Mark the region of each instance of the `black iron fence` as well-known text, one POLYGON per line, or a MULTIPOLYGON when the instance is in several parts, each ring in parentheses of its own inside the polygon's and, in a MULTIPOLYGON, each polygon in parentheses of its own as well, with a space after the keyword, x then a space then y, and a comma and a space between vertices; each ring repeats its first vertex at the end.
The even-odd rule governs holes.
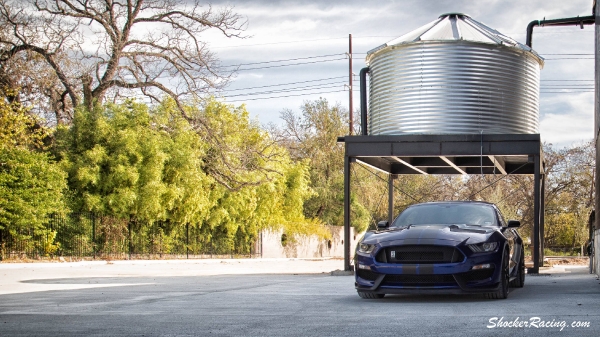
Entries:
POLYGON ((48 224, 42 228, 27 228, 15 231, 0 231, 0 259, 34 259, 64 257, 115 259, 150 259, 173 258, 213 258, 260 257, 262 244, 260 236, 252 239, 231 237, 227 235, 208 235, 197 226, 189 224, 183 225, 175 225, 168 222, 156 222, 150 225, 137 223, 136 221, 105 216, 92 213, 75 213, 67 216, 53 215, 48 224))

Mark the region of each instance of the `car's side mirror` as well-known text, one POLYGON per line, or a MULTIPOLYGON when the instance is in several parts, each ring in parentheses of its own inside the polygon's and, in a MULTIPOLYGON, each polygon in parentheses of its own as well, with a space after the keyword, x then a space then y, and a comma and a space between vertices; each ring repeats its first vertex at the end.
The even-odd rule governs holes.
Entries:
POLYGON ((379 221, 377 225, 377 229, 387 229, 389 225, 388 221, 379 221))
POLYGON ((508 223, 507 227, 512 228, 517 228, 521 226, 520 221, 516 220, 509 220, 508 223))

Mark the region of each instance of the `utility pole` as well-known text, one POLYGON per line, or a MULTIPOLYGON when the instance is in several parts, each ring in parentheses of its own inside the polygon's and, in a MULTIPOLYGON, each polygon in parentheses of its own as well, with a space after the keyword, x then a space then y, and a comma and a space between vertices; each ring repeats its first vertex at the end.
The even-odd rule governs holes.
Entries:
POLYGON ((349 54, 348 52, 349 60, 349 119, 350 117, 349 126, 349 135, 353 135, 353 83, 352 60, 352 34, 349 34, 349 54))

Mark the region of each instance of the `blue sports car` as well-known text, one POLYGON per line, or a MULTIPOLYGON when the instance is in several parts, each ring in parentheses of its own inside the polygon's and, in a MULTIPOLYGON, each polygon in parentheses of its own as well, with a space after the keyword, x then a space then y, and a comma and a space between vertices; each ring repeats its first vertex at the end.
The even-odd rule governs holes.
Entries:
POLYGON ((413 205, 407 208, 390 224, 386 221, 380 222, 376 231, 368 231, 357 245, 355 256, 355 286, 359 296, 367 299, 382 298, 386 294, 413 293, 482 293, 491 298, 503 299, 507 297, 509 285, 513 287, 524 287, 525 271, 523 242, 516 229, 521 222, 513 220, 506 222, 497 207, 493 204, 482 202, 458 201, 456 202, 433 202, 413 205))

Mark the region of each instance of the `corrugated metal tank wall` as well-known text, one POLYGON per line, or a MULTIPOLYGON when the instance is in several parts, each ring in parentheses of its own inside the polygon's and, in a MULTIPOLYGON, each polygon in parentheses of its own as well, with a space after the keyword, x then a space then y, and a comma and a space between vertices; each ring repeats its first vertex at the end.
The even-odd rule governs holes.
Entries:
MULTIPOLYGON (((506 45, 504 35, 499 43, 484 43, 477 41, 466 41, 455 32, 452 39, 434 38, 430 40, 420 40, 383 47, 369 53, 367 60, 370 70, 369 135, 429 134, 468 134, 475 133, 530 134, 539 133, 539 82, 541 59, 530 51, 506 45)), ((456 23, 461 16, 440 17, 440 22, 446 21, 449 26, 456 23)))

